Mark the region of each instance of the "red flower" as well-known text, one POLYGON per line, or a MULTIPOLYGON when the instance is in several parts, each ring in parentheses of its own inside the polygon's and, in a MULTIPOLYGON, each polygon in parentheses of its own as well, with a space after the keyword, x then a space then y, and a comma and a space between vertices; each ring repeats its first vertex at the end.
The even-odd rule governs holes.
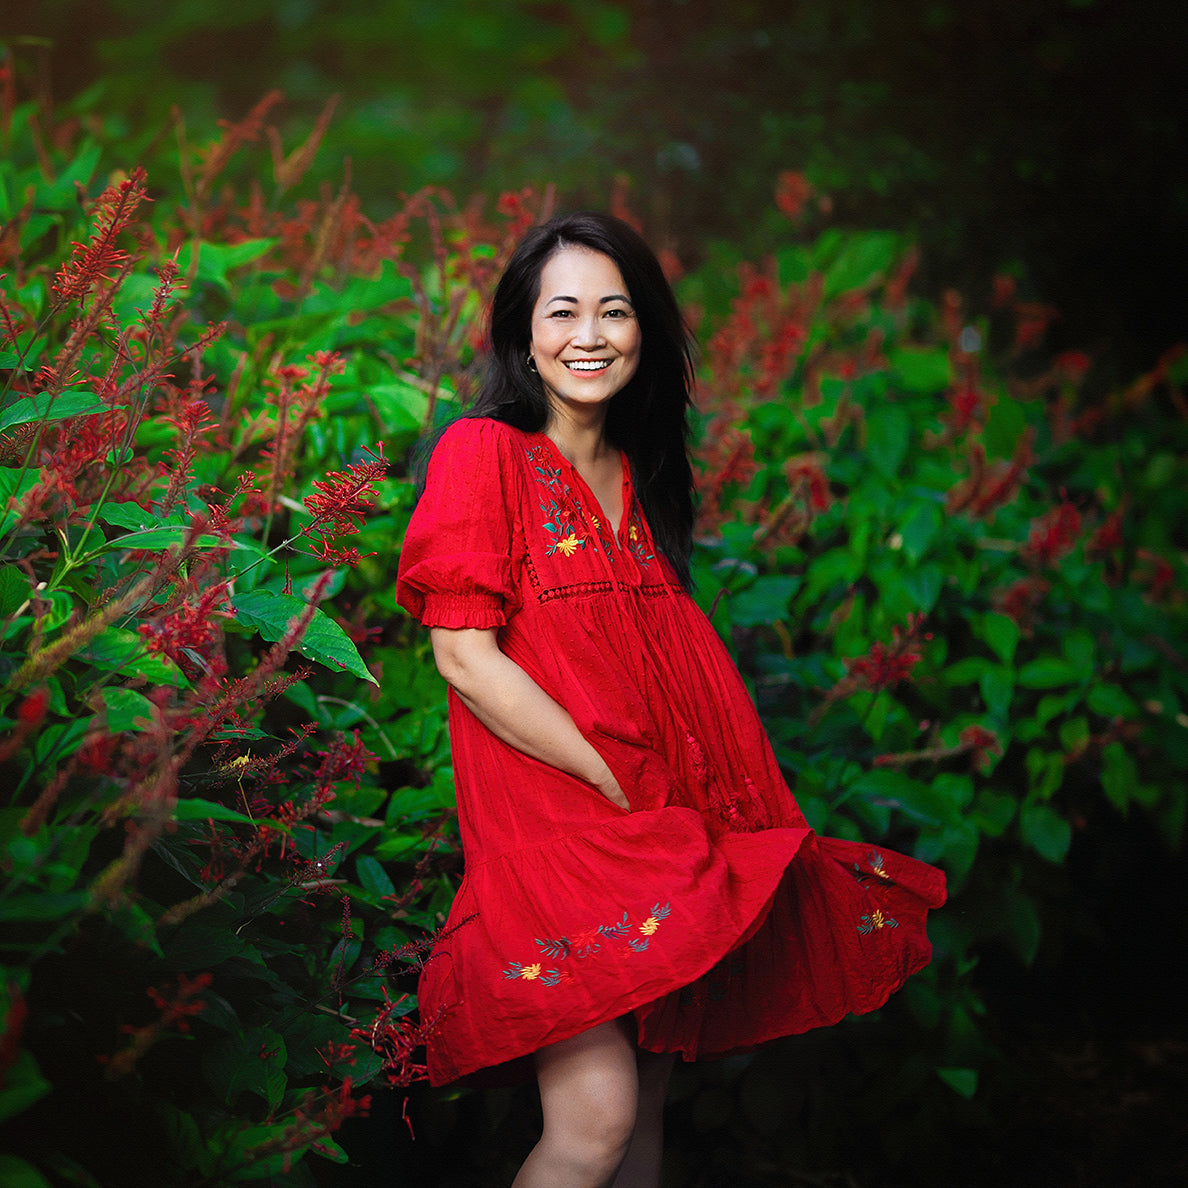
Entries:
POLYGON ((130 225, 141 201, 145 199, 146 173, 139 165, 128 178, 107 188, 94 205, 94 232, 87 243, 74 242, 71 260, 62 266, 54 280, 53 289, 60 303, 83 300, 100 281, 111 281, 115 272, 125 266, 130 258, 128 252, 119 246, 119 238, 130 225))
POLYGON ((1092 358, 1084 352, 1071 350, 1059 354, 1053 362, 1053 366, 1060 377, 1074 384, 1080 381, 1092 365, 1092 358))
POLYGON ((318 753, 321 761, 315 775, 315 780, 321 789, 341 781, 352 781, 357 785, 365 773, 367 764, 376 760, 376 756, 369 751, 359 738, 359 731, 355 730, 349 743, 345 735, 339 735, 331 744, 327 751, 318 753))
POLYGON ((860 683, 871 690, 878 691, 890 688, 908 678, 922 656, 911 647, 918 640, 931 640, 931 633, 919 635, 919 628, 923 621, 923 615, 911 615, 908 619, 907 631, 902 633, 898 626, 893 628, 893 642, 889 647, 876 640, 866 656, 846 661, 849 676, 857 678, 860 683))
POLYGON ((959 746, 970 754, 974 765, 980 770, 987 767, 990 755, 1002 755, 1003 749, 998 737, 991 731, 975 724, 964 728, 959 735, 959 746))
POLYGON ((1024 557, 1050 567, 1073 548, 1081 528, 1081 514, 1071 502, 1064 498, 1061 504, 1033 521, 1028 540, 1023 550, 1024 557))
POLYGON ((821 512, 827 510, 831 504, 832 500, 828 479, 822 467, 820 454, 810 453, 791 458, 784 465, 784 473, 790 489, 794 492, 806 491, 809 505, 814 512, 821 512))
POLYGON ((1029 627, 1035 610, 1051 588, 1049 583, 1042 579, 1034 577, 1018 580, 995 598, 995 605, 999 610, 1025 629, 1029 627))
POLYGON ((1006 275, 999 275, 994 277, 992 291, 992 303, 995 308, 1005 308, 1013 305, 1017 290, 1017 283, 1014 278, 1006 275))
POLYGON ((224 582, 203 591, 196 604, 184 603, 177 611, 141 625, 137 630, 145 638, 147 650, 152 654, 163 655, 179 665, 196 657, 205 658, 208 646, 216 636, 215 619, 230 617, 229 613, 220 609, 228 597, 228 587, 224 582))
POLYGON ((17 710, 17 719, 25 727, 30 729, 39 725, 44 718, 48 706, 49 698, 48 692, 44 687, 36 690, 27 696, 21 703, 17 710))
POLYGON ((329 472, 324 480, 314 480, 315 494, 305 498, 304 503, 314 520, 301 531, 304 536, 317 538, 314 551, 324 559, 354 565, 362 558, 356 549, 342 549, 330 543, 332 537, 355 534, 372 508, 375 494, 374 484, 383 478, 388 466, 381 443, 374 454, 369 449, 370 460, 348 465, 349 473, 329 472))
POLYGON ((796 219, 801 215, 808 200, 815 190, 801 171, 785 170, 778 175, 775 199, 776 207, 790 219, 796 219))
POLYGON ((1086 545, 1086 553, 1091 556, 1098 556, 1109 553, 1118 548, 1124 543, 1122 528, 1124 510, 1120 508, 1113 511, 1093 533, 1086 545))

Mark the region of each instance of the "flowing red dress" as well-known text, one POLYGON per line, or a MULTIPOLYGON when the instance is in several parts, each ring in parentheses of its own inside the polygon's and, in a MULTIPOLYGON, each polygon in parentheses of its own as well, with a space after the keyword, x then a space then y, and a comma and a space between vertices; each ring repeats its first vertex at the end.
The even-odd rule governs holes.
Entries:
POLYGON ((418 986, 422 1019, 436 1021, 427 1059, 435 1085, 478 1073, 488 1081, 531 1071, 523 1057, 620 1015, 635 1014, 641 1047, 691 1058, 725 1055, 876 1008, 931 956, 924 916, 944 901, 944 874, 929 865, 882 848, 814 835, 785 784, 748 692, 717 634, 654 546, 624 463, 622 520, 616 537, 582 478, 547 437, 483 418, 451 425, 436 447, 402 550, 397 598, 422 624, 451 628, 497 628, 500 648, 567 710, 610 767, 632 806, 623 811, 585 782, 517 751, 490 732, 450 691, 449 719, 465 873, 446 927, 473 916, 436 945, 418 986))

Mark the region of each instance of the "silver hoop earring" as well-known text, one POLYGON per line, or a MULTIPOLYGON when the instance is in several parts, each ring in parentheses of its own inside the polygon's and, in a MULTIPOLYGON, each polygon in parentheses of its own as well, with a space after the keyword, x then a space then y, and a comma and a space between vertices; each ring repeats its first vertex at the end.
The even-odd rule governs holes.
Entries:
POLYGON ((533 353, 529 352, 527 356, 527 365, 529 369, 535 373, 539 373, 538 372, 533 353))

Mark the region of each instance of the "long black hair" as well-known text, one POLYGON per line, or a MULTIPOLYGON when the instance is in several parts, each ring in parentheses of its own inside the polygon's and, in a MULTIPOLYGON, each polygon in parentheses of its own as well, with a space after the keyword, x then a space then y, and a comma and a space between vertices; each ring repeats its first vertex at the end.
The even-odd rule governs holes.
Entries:
POLYGON ((467 417, 490 417, 529 432, 543 429, 550 410, 541 377, 528 366, 533 311, 539 296, 541 272, 546 262, 562 248, 579 247, 602 253, 616 263, 627 288, 641 334, 640 364, 631 380, 609 402, 605 430, 608 440, 627 456, 636 490, 656 544, 670 562, 685 587, 689 589, 692 534, 692 474, 688 457, 688 417, 693 382, 692 341, 670 286, 654 253, 635 230, 617 218, 592 211, 556 217, 531 229, 516 248, 496 288, 490 312, 488 369, 467 417))

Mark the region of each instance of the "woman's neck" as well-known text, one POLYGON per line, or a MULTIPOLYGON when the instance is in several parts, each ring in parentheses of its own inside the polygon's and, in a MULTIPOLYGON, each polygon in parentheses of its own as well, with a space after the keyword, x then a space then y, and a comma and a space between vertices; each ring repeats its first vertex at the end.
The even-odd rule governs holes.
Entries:
POLYGON ((617 457, 617 452, 605 438, 605 408, 590 409, 588 416, 575 415, 568 410, 551 410, 544 431, 565 458, 580 471, 587 467, 596 466, 612 454, 617 457))

